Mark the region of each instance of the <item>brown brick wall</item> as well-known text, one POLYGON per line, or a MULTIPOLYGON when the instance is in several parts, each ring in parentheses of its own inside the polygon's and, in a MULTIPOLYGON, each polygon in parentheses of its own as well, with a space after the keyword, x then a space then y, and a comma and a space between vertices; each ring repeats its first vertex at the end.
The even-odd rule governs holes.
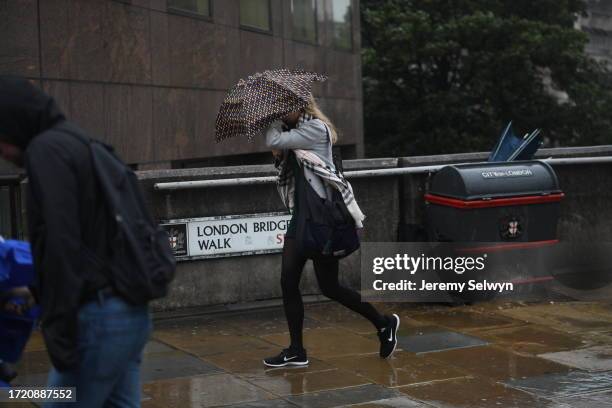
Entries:
POLYGON ((362 152, 363 134, 361 113, 362 103, 358 0, 353 0, 353 51, 336 50, 331 43, 330 0, 318 0, 318 45, 311 45, 291 40, 290 0, 271 0, 273 34, 261 33, 239 27, 239 0, 212 0, 213 19, 180 15, 168 11, 164 0, 0 0, 0 73, 22 75, 40 82, 45 90, 54 96, 71 118, 96 136, 114 145, 127 162, 135 163, 169 162, 267 151, 261 139, 250 144, 233 141, 217 144, 213 140, 215 115, 226 92, 239 78, 260 70, 282 67, 299 67, 329 74, 329 81, 314 88, 323 107, 340 129, 342 144, 352 145, 351 150, 362 152))

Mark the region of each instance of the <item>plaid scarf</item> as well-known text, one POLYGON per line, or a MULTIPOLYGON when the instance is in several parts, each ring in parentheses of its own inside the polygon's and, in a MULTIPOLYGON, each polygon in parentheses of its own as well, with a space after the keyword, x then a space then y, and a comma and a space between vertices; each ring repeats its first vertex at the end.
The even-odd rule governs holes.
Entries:
MULTIPOLYGON (((300 149, 292 150, 302 168, 307 168, 324 181, 324 183, 338 190, 341 194, 344 202, 349 212, 355 220, 355 224, 357 228, 363 228, 363 221, 366 217, 361 211, 355 199, 351 185, 340 172, 333 172, 323 161, 319 156, 311 151, 300 149)), ((283 159, 277 167, 278 171, 277 188, 282 201, 288 209, 292 212, 295 205, 294 201, 295 193, 295 176, 291 165, 289 165, 286 153, 283 159)), ((313 119, 305 114, 300 120, 300 124, 307 120, 313 119)))

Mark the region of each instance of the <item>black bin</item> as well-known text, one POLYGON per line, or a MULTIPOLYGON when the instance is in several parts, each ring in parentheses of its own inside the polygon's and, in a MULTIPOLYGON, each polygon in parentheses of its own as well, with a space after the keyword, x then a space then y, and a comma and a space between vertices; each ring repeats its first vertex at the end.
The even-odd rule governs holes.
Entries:
POLYGON ((550 165, 541 161, 524 161, 519 162, 481 163, 458 165, 450 165, 443 168, 432 177, 429 191, 425 196, 429 239, 433 241, 450 242, 552 242, 557 240, 557 223, 559 215, 559 204, 564 195, 560 188, 556 174, 550 165))

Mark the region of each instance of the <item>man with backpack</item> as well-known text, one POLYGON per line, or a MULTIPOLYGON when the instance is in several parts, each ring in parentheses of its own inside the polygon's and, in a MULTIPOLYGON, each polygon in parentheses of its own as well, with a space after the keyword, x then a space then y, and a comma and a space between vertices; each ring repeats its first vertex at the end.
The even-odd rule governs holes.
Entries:
POLYGON ((174 271, 174 261, 171 257, 168 242, 155 228, 146 210, 134 175, 105 145, 91 140, 79 127, 67 120, 52 98, 25 79, 0 76, 0 156, 25 169, 28 175, 27 214, 36 278, 32 291, 42 309, 41 325, 44 338, 53 366, 48 382, 49 387, 76 387, 77 407, 117 406, 126 407, 140 407, 139 373, 142 351, 152 330, 147 301, 164 295, 174 271))

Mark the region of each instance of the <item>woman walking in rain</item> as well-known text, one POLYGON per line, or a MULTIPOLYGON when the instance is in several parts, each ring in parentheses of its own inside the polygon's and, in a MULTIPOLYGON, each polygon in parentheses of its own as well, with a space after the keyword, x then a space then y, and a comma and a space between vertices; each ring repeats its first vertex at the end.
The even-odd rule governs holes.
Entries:
MULTIPOLYGON (((290 336, 290 345, 276 356, 265 358, 264 363, 268 367, 301 366, 309 364, 302 337, 304 314, 304 308, 299 287, 302 271, 309 257, 301 251, 296 239, 299 212, 306 209, 300 208, 301 194, 305 194, 306 182, 310 185, 320 198, 331 200, 334 186, 327 178, 341 177, 343 183, 348 184, 336 171, 332 155, 332 145, 338 139, 335 127, 321 111, 311 95, 306 108, 292 112, 270 126, 266 132, 266 143, 275 156, 279 170, 279 190, 284 203, 293 213, 285 236, 282 259, 281 281, 284 309, 288 324, 290 336)), ((310 257, 313 261, 316 278, 323 295, 338 302, 369 320, 377 330, 380 341, 380 357, 385 358, 389 357, 395 349, 397 341, 396 334, 400 321, 398 315, 387 316, 381 315, 370 303, 361 303, 360 293, 340 285, 339 280, 339 259, 314 255, 310 257)), ((347 207, 357 228, 362 228, 362 221, 365 217, 353 199, 347 207)))
POLYGON ((355 228, 362 228, 363 215, 354 199, 351 187, 333 163, 332 144, 336 142, 337 133, 329 119, 320 111, 311 93, 311 82, 326 80, 324 75, 298 70, 279 69, 257 73, 239 81, 228 93, 217 115, 216 128, 216 142, 239 136, 245 136, 250 140, 265 130, 267 143, 276 158, 279 171, 278 186, 281 198, 292 214, 285 238, 282 256, 281 282, 284 308, 290 333, 291 344, 278 355, 265 359, 264 364, 271 367, 302 366, 309 364, 302 337, 304 310, 299 284, 306 261, 312 258, 318 283, 323 294, 368 319, 377 330, 380 341, 380 356, 385 359, 392 354, 397 344, 396 333, 400 323, 398 315, 382 316, 370 303, 362 303, 359 293, 340 285, 338 278, 339 268, 338 258, 349 254, 359 246, 355 228), (315 213, 325 224, 333 219, 333 226, 327 224, 332 232, 315 233, 311 228, 310 234, 305 233, 307 214, 313 221, 315 213), (306 236, 310 238, 313 245, 306 245, 306 236))

